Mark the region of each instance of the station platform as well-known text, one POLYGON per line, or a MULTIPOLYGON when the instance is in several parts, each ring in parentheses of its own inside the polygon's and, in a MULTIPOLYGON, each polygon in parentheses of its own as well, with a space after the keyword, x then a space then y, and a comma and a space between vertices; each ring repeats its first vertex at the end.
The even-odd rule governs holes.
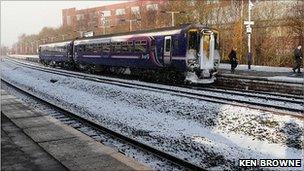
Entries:
POLYGON ((125 156, 113 149, 107 147, 75 129, 66 125, 46 114, 30 108, 22 103, 15 97, 9 94, 5 91, 1 89, 1 170, 60 170, 58 171, 65 170, 149 170, 149 168, 139 163, 133 159, 125 156))
POLYGON ((10 54, 12 55, 7 55, 7 56, 12 58, 24 60, 34 62, 39 62, 39 58, 38 55, 24 55, 10 54))
POLYGON ((284 93, 289 93, 297 95, 302 95, 303 93, 304 79, 303 68, 301 68, 301 73, 293 72, 292 68, 284 67, 257 66, 252 65, 250 71, 247 65, 238 65, 234 73, 231 73, 230 64, 220 64, 219 71, 217 78, 217 85, 228 87, 234 87, 246 89, 259 90, 275 92, 284 93))
POLYGON ((247 65, 240 65, 236 68, 234 73, 232 74, 230 70, 230 64, 220 64, 220 75, 223 76, 230 76, 235 75, 235 77, 239 77, 248 78, 252 77, 253 78, 257 78, 261 80, 275 81, 279 82, 294 83, 304 84, 304 79, 303 68, 301 68, 301 73, 294 72, 293 73, 292 68, 286 67, 278 67, 262 66, 258 66, 252 65, 250 70, 249 70, 247 65))

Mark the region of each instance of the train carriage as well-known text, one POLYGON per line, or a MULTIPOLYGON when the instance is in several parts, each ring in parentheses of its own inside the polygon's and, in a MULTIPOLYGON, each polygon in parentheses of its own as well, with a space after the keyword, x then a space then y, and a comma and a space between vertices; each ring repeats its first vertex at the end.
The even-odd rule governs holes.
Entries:
MULTIPOLYGON (((137 31, 133 32, 108 35, 98 37, 84 38, 69 42, 65 42, 68 50, 65 60, 72 61, 78 68, 87 69, 114 68, 123 70, 129 68, 132 72, 136 71, 139 72, 145 70, 166 70, 177 71, 185 76, 185 81, 193 83, 210 83, 214 81, 214 75, 219 65, 218 33, 216 30, 205 27, 201 25, 182 25, 184 26, 157 29, 146 31, 137 31), (68 48, 71 44, 74 48, 68 48)), ((45 57, 42 50, 41 53, 42 59, 51 59, 45 57)), ((54 57, 53 60, 58 59, 54 57)))
POLYGON ((74 64, 74 62, 72 58, 73 46, 73 42, 71 39, 70 41, 60 42, 47 44, 41 45, 39 46, 38 50, 40 61, 41 63, 55 65, 59 65, 63 66, 72 65, 74 64))

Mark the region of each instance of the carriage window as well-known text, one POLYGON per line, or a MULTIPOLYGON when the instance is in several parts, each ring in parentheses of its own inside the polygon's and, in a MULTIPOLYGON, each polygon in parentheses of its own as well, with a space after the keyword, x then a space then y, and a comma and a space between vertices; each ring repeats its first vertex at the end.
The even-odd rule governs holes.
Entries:
POLYGON ((75 50, 79 51, 77 52, 82 52, 83 47, 81 46, 83 45, 77 45, 76 47, 75 45, 75 50))
POLYGON ((116 53, 120 53, 121 51, 121 42, 117 42, 112 44, 113 46, 113 52, 116 53))
POLYGON ((121 45, 122 49, 122 52, 129 52, 129 50, 127 42, 122 42, 122 47, 121 45))
POLYGON ((165 46, 165 52, 170 52, 171 48, 171 39, 166 39, 165 46))
POLYGON ((94 51, 94 47, 93 44, 88 44, 86 45, 85 46, 85 52, 93 52, 94 51))
POLYGON ((80 52, 84 52, 85 50, 85 45, 78 45, 78 48, 80 52))
POLYGON ((102 48, 102 44, 100 43, 98 44, 97 45, 97 46, 100 50, 101 52, 102 48))
POLYGON ((133 50, 133 42, 131 41, 132 42, 128 42, 128 46, 129 52, 132 52, 133 50))
POLYGON ((135 52, 142 53, 146 53, 147 46, 147 42, 145 41, 140 41, 142 42, 138 41, 135 41, 134 53, 135 52))
POLYGON ((96 53, 101 52, 101 48, 100 44, 92 44, 93 48, 93 52, 96 53))
POLYGON ((103 44, 102 49, 103 47, 103 52, 108 53, 110 52, 110 43, 107 43, 103 44))
POLYGON ((96 44, 92 44, 92 52, 96 53, 97 52, 97 48, 96 44))

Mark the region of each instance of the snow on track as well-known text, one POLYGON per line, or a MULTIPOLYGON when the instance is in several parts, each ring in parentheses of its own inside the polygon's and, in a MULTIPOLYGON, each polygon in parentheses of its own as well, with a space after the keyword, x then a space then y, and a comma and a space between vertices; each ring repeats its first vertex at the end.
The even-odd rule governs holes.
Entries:
POLYGON ((31 91, 47 100, 51 100, 57 104, 98 123, 102 124, 116 131, 137 139, 153 146, 167 151, 174 155, 179 156, 207 168, 234 168, 239 158, 301 158, 301 144, 303 137, 303 121, 290 116, 278 116, 272 113, 228 105, 224 105, 205 101, 144 90, 139 90, 67 77, 15 66, 2 61, 1 66, 2 78, 10 82, 26 88, 31 91), (53 79, 53 83, 49 80, 53 79))

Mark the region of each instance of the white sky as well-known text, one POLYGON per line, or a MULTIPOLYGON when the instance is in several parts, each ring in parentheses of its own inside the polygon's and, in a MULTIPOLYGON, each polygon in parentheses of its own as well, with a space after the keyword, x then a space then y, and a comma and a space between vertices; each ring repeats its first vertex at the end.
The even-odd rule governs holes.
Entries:
POLYGON ((57 27, 62 25, 62 9, 75 7, 78 9, 93 7, 126 2, 121 0, 103 0, 99 1, 1 1, 1 45, 10 46, 17 41, 19 36, 23 33, 27 34, 34 34, 38 33, 42 28, 46 26, 57 27))

